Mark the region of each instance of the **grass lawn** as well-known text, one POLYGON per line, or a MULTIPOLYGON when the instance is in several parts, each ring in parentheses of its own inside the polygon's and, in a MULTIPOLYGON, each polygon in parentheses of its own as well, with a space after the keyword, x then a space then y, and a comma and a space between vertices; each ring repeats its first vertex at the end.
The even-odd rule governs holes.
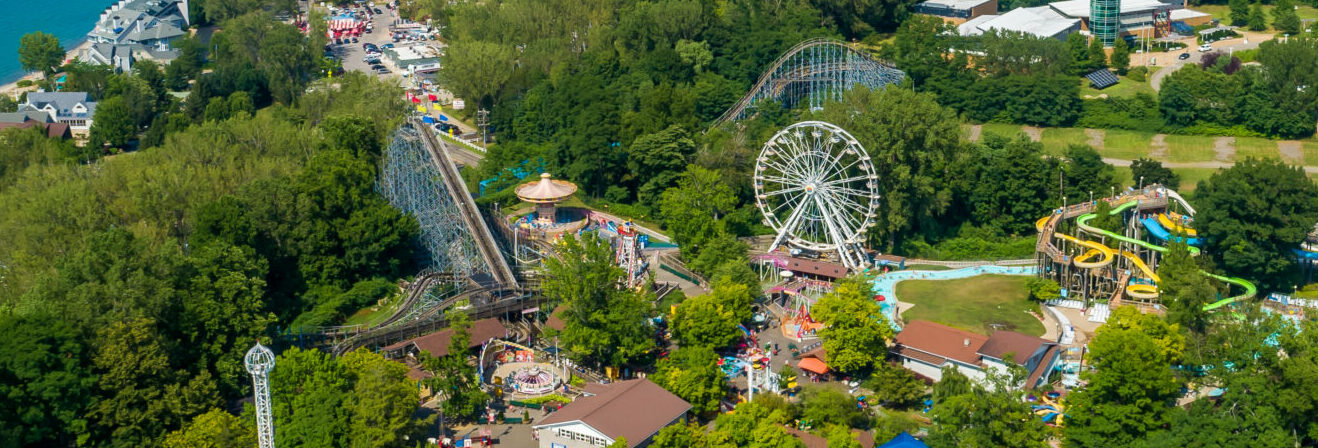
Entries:
POLYGON ((995 323, 998 329, 1006 329, 1037 336, 1044 335, 1044 325, 1027 312, 1037 310, 1037 304, 1028 300, 1025 284, 1028 276, 982 275, 965 279, 953 280, 909 280, 897 284, 896 294, 900 300, 916 305, 901 316, 907 321, 924 319, 986 335, 993 333, 995 323))
POLYGON ((1219 170, 1211 168, 1173 168, 1172 171, 1178 174, 1181 180, 1181 187, 1177 190, 1182 193, 1191 192, 1197 188, 1197 183, 1202 180, 1207 180, 1210 176, 1219 170))
POLYGON ((1310 166, 1318 166, 1318 142, 1310 141, 1304 141, 1302 144, 1302 149, 1304 156, 1304 164, 1310 166))
MULTIPOLYGON (((1224 25, 1230 23, 1230 9, 1228 5, 1224 3, 1222 4, 1207 4, 1192 6, 1188 8, 1210 14, 1214 17, 1222 21, 1224 25)), ((1318 10, 1313 7, 1305 5, 1300 5, 1296 11, 1297 15, 1301 20, 1306 19, 1318 19, 1318 10)), ((1266 4, 1261 7, 1268 19, 1269 30, 1275 30, 1272 26, 1271 20, 1273 11, 1275 7, 1269 4, 1266 4)))
POLYGON ((403 300, 402 294, 395 294, 389 298, 389 303, 381 307, 377 307, 373 305, 359 310, 355 313, 347 318, 342 325, 346 326, 353 325, 362 325, 366 327, 372 327, 380 323, 389 317, 403 300))
POLYGON ((1074 144, 1086 144, 1089 139, 1082 128, 1044 128, 1041 134, 1041 142, 1045 153, 1059 156, 1064 154, 1069 145, 1074 144))
POLYGON ((1277 142, 1269 139, 1253 137, 1237 137, 1235 143, 1236 154, 1234 160, 1239 161, 1251 156, 1261 158, 1280 159, 1280 152, 1277 146, 1277 142))
POLYGON ((1015 138, 1017 135, 1022 133, 1022 125, 995 123, 987 123, 982 125, 981 132, 981 139, 983 134, 993 133, 1008 138, 1015 138))
POLYGON ((1133 97, 1137 94, 1142 93, 1157 97, 1157 92, 1152 88, 1150 83, 1146 81, 1134 81, 1124 76, 1118 76, 1119 83, 1100 90, 1094 89, 1091 84, 1087 79, 1082 79, 1081 82, 1080 94, 1081 98, 1096 98, 1100 95, 1106 95, 1109 97, 1133 97))
POLYGON ((1214 137, 1191 135, 1167 135, 1164 140, 1167 146, 1168 158, 1164 161, 1173 162, 1203 162, 1215 160, 1214 137))
POLYGON ((1145 132, 1115 129, 1106 129, 1104 137, 1104 148, 1098 151, 1105 157, 1132 160, 1148 156, 1150 152, 1150 144, 1153 134, 1145 132))

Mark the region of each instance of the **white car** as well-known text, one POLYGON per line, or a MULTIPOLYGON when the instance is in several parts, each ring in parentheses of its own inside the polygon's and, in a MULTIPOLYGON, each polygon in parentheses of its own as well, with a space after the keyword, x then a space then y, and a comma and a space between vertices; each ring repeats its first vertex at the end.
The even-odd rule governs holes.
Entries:
POLYGON ((1212 51, 1212 47, 1211 44, 1205 43, 1206 44, 1202 44, 1197 51, 1204 52, 1212 51))

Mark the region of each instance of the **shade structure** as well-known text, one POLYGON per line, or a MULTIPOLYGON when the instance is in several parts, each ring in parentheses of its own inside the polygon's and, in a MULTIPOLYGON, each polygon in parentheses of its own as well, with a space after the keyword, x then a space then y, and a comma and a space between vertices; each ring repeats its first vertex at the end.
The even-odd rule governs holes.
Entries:
POLYGON ((828 372, 828 368, 825 362, 813 357, 806 357, 801 360, 798 365, 801 369, 818 374, 824 374, 828 372))
POLYGON ((515 194, 524 201, 534 203, 557 202, 567 198, 577 190, 577 186, 569 182, 558 180, 552 180, 550 173, 542 173, 538 181, 523 184, 516 188, 515 194))
POLYGON ((922 442, 916 439, 908 433, 902 432, 891 440, 884 444, 879 446, 878 448, 928 448, 928 446, 922 442))
POLYGON ((542 173, 539 180, 522 184, 513 191, 520 199, 526 202, 536 204, 536 210, 537 218, 553 222, 556 218, 555 204, 565 199, 577 190, 577 186, 569 182, 551 179, 550 173, 542 173))

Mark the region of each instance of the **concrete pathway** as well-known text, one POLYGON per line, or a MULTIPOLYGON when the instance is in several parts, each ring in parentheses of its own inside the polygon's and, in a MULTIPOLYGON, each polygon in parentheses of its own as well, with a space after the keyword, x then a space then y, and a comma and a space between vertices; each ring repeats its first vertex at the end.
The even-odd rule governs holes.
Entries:
MULTIPOLYGON (((1214 161, 1210 162, 1163 162, 1162 165, 1167 168, 1198 168, 1215 169, 1228 168, 1234 165, 1234 162, 1229 162, 1214 161)), ((1122 167, 1126 167, 1131 165, 1133 161, 1113 158, 1103 158, 1103 161, 1114 166, 1122 167)), ((1303 168, 1306 173, 1318 173, 1318 166, 1304 166, 1303 168)))
POLYGON ((1096 129, 1086 128, 1084 131, 1087 137, 1087 144, 1096 150, 1100 150, 1104 148, 1105 140, 1105 130, 1101 129, 1096 129))
POLYGON ((1165 134, 1156 134, 1151 138, 1150 145, 1150 158, 1157 160, 1163 160, 1167 158, 1168 154, 1168 148, 1165 139, 1167 135, 1165 134))
POLYGON ((1235 142, 1235 137, 1216 137, 1214 140, 1215 161, 1229 162, 1234 160, 1236 150, 1234 146, 1235 142))
POLYGON ((1284 161, 1291 163, 1303 165, 1304 163, 1304 156, 1301 142, 1297 141, 1278 141, 1277 143, 1279 154, 1284 161))

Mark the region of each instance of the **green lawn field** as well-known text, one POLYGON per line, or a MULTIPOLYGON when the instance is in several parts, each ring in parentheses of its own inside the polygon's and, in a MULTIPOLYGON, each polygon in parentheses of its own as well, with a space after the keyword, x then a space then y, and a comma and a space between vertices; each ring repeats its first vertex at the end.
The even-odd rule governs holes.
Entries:
POLYGON ((904 320, 928 320, 982 334, 989 335, 995 329, 1006 329, 1037 336, 1044 335, 1044 326, 1028 311, 1037 311, 1039 305, 1028 300, 1025 283, 1029 276, 982 275, 965 279, 953 280, 908 280, 897 284, 896 295, 900 301, 916 305, 902 315, 904 320))
POLYGON ((1157 97, 1157 93, 1148 81, 1134 81, 1124 76, 1118 76, 1119 83, 1100 90, 1092 88, 1090 82, 1086 79, 1081 79, 1080 98, 1096 98, 1100 95, 1106 95, 1109 97, 1133 97, 1137 94, 1142 93, 1157 97))

